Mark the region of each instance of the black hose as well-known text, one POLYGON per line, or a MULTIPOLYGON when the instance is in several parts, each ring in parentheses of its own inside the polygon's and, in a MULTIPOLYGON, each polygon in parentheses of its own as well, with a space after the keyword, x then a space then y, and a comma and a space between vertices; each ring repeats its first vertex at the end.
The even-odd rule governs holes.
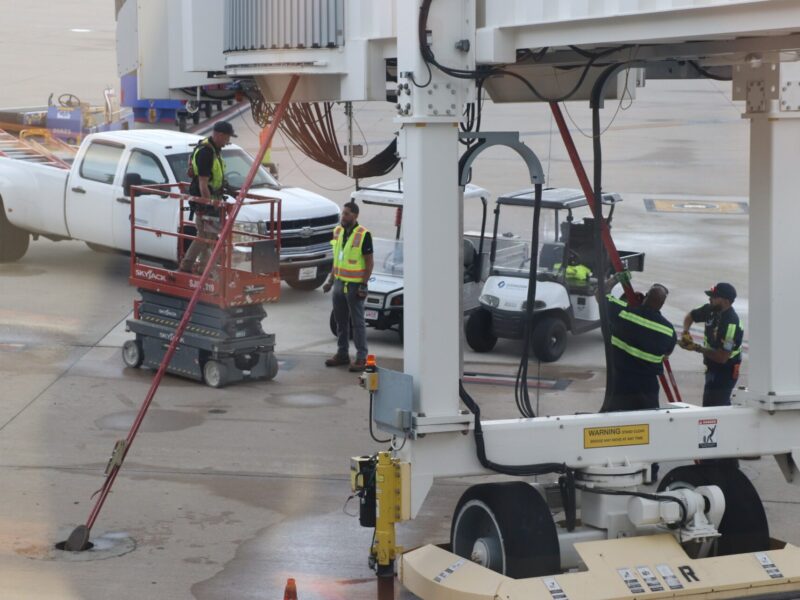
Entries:
POLYGON ((614 410, 614 399, 612 393, 614 387, 615 369, 605 286, 606 270, 606 255, 602 239, 602 221, 603 217, 602 202, 602 149, 600 125, 600 108, 605 84, 609 77, 617 71, 622 65, 613 65, 605 70, 596 81, 593 88, 590 103, 592 111, 594 188, 594 205, 593 209, 594 219, 593 223, 595 243, 596 265, 596 275, 598 282, 598 302, 606 365, 606 387, 601 412, 608 412, 614 410))

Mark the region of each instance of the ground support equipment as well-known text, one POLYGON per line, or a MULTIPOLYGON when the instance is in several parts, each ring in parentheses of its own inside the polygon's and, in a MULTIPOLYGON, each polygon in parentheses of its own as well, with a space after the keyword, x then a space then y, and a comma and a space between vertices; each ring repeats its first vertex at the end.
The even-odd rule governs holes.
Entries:
MULTIPOLYGON (((268 380, 274 378, 278 370, 278 364, 274 352, 274 334, 265 334, 260 323, 267 315, 260 304, 222 308, 214 305, 199 303, 191 315, 178 347, 167 368, 169 373, 204 382, 211 387, 219 387, 245 380, 268 380)), ((188 300, 141 289, 142 300, 138 305, 133 319, 127 321, 127 329, 136 334, 136 339, 127 341, 123 347, 123 358, 127 366, 157 369, 162 360, 188 305, 188 300)))

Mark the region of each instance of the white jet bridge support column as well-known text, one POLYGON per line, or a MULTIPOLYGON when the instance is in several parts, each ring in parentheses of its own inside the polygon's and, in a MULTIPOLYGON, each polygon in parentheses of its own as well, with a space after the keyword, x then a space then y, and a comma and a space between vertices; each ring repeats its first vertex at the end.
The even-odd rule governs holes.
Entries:
POLYGON ((800 63, 771 63, 738 65, 734 73, 734 99, 746 100, 746 117, 750 119, 750 173, 749 302, 749 355, 748 390, 743 396, 749 404, 769 410, 796 409, 800 406, 800 322, 797 316, 797 303, 800 296, 800 276, 797 271, 800 254, 800 236, 797 232, 800 217, 800 63))
MULTIPOLYGON (((414 409, 418 423, 426 423, 442 430, 463 430, 466 417, 459 411, 460 343, 463 318, 461 311, 463 211, 458 175, 459 144, 458 133, 464 103, 475 87, 471 80, 454 78, 426 65, 420 53, 418 32, 420 1, 405 0, 397 3, 398 57, 398 122, 401 126, 398 150, 403 161, 404 213, 404 369, 414 380, 414 409)), ((439 0, 432 3, 428 24, 428 40, 438 62, 449 67, 474 70, 475 0, 439 0)), ((412 503, 416 514, 434 478, 426 473, 431 467, 430 455, 436 448, 409 440, 400 455, 413 464, 412 503)), ((443 436, 462 434, 455 432, 443 436)))

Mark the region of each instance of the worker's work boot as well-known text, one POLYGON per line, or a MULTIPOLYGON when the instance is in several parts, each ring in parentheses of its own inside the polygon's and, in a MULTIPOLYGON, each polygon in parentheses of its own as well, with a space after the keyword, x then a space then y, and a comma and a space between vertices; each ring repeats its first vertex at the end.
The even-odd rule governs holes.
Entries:
POLYGON ((351 372, 363 372, 366 367, 366 361, 363 359, 357 359, 350 363, 349 370, 351 372))
POLYGON ((332 367, 349 365, 350 361, 349 356, 336 354, 330 358, 326 359, 325 364, 328 367, 332 367))

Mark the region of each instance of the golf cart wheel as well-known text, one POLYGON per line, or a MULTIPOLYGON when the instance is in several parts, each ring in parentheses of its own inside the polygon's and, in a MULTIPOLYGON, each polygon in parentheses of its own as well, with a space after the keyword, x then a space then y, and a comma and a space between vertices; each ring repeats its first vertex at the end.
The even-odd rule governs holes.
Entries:
POLYGON ((492 318, 491 313, 481 307, 470 315, 467 321, 465 331, 466 339, 469 346, 476 352, 490 352, 495 346, 497 341, 497 337, 493 335, 491 328, 492 318))
POLYGON ((456 554, 497 572, 515 578, 524 578, 550 575, 560 572, 560 549, 556 527, 547 504, 540 494, 528 484, 518 481, 476 485, 467 489, 459 501, 454 513, 451 529, 451 549, 456 554))
POLYGON ((532 336, 532 348, 537 358, 543 362, 555 362, 561 357, 567 346, 567 328, 563 320, 558 317, 552 316, 547 316, 538 321, 534 328, 532 336))
POLYGON ((137 339, 135 340, 128 340, 124 342, 122 349, 122 356, 124 364, 128 367, 133 368, 137 368, 141 366, 144 356, 142 345, 140 341, 137 339))
POLYGON ((203 367, 203 379, 207 386, 214 388, 223 388, 227 383, 227 367, 223 364, 215 360, 207 360, 203 367))
MULTIPOLYGON (((329 322, 329 326, 331 331, 334 336, 338 338, 338 329, 333 309, 330 314, 329 322)), ((353 334, 352 325, 349 328, 349 339, 353 340, 353 334)))
MULTIPOLYGON (((720 488, 725 498, 725 509, 718 529, 721 536, 694 558, 703 558, 707 556, 719 556, 764 551, 770 549, 769 528, 764 508, 757 491, 745 474, 737 468, 729 466, 709 464, 679 466, 669 472, 659 484, 658 491, 686 488, 691 489, 701 486, 714 485, 720 488)), ((693 549, 687 548, 687 552, 693 549)))
POLYGON ((274 378, 277 374, 279 368, 278 361, 273 351, 271 351, 266 354, 267 368, 265 379, 270 380, 274 378))

